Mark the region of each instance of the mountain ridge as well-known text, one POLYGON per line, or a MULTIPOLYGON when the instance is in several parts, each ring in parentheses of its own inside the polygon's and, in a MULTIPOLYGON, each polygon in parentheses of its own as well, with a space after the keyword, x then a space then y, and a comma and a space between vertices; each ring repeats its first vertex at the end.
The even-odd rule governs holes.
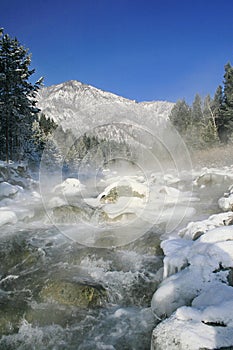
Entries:
POLYGON ((137 102, 110 92, 99 89, 76 80, 70 80, 62 83, 53 85, 40 89, 37 95, 37 105, 41 112, 55 121, 57 124, 62 126, 64 130, 69 129, 73 129, 76 124, 82 133, 100 125, 111 124, 117 122, 135 123, 138 125, 145 125, 150 128, 154 129, 154 127, 163 126, 167 123, 168 117, 175 103, 166 101, 147 101, 137 102))

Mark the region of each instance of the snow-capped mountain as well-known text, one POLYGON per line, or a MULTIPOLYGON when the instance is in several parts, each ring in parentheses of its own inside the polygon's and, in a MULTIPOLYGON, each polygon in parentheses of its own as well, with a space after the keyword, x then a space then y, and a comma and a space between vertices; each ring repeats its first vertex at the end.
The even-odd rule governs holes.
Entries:
POLYGON ((162 101, 136 103, 136 101, 130 100, 112 93, 104 91, 77 81, 72 80, 60 84, 42 88, 38 93, 38 106, 44 114, 54 120, 57 124, 62 126, 64 130, 76 128, 80 133, 93 130, 93 129, 114 123, 124 123, 138 126, 149 129, 153 131, 159 127, 165 126, 174 103, 162 101))

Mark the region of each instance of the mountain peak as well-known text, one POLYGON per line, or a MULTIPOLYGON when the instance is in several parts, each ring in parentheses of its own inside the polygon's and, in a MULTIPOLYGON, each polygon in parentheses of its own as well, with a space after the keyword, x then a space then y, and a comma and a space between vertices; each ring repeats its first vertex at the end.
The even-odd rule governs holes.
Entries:
POLYGON ((73 129, 75 125, 78 125, 80 130, 84 130, 97 125, 113 123, 125 121, 139 124, 147 122, 153 127, 166 124, 168 118, 174 103, 162 101, 152 101, 137 103, 134 101, 80 82, 76 80, 70 80, 65 82, 47 87, 43 87, 38 93, 38 106, 45 115, 53 120, 64 129, 73 129))

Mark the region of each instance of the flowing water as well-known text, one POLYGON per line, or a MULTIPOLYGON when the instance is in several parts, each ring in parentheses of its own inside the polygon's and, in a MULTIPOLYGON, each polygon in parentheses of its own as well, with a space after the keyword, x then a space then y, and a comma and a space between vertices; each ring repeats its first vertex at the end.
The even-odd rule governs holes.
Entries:
MULTIPOLYGON (((157 321, 151 311, 150 305, 152 296, 162 278, 163 255, 159 246, 164 230, 164 223, 152 225, 141 237, 125 245, 116 247, 88 247, 72 240, 61 232, 56 226, 41 219, 41 212, 37 209, 37 218, 12 225, 6 225, 1 228, 0 241, 0 312, 0 349, 8 350, 55 349, 77 350, 86 349, 125 350, 129 349, 142 350, 150 349, 151 332, 156 325, 157 321)), ((216 199, 224 192, 228 184, 218 188, 213 195, 215 187, 203 189, 197 188, 195 195, 201 199, 191 205, 196 208, 196 214, 192 216, 192 220, 205 217, 217 211, 216 199)), ((76 231, 81 230, 82 226, 76 223, 76 231)), ((92 226, 88 229, 94 230, 92 226)))

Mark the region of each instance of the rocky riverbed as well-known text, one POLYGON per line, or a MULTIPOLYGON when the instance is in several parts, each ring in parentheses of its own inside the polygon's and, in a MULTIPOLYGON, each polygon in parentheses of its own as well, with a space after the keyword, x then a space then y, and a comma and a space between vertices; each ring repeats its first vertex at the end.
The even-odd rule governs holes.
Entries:
POLYGON ((231 305, 232 276, 231 271, 232 210, 231 203, 233 172, 231 167, 206 169, 201 169, 191 172, 175 173, 171 171, 166 173, 152 172, 145 174, 135 172, 124 174, 106 169, 101 178, 95 178, 95 186, 84 179, 65 177, 59 182, 48 180, 42 184, 27 174, 26 166, 17 164, 6 165, 2 163, 0 169, 0 224, 1 228, 0 241, 0 297, 1 305, 0 328, 0 348, 5 349, 134 349, 183 349, 207 347, 214 349, 218 346, 230 346, 231 318, 224 313, 231 305), (189 332, 195 332, 198 347, 193 347, 187 341, 189 332), (226 305, 208 313, 207 308, 214 308, 217 301, 226 305), (203 328, 208 337, 208 343, 203 341, 203 328), (208 305, 206 294, 213 303, 208 305), (218 339, 213 336, 216 332, 221 335, 218 339))

